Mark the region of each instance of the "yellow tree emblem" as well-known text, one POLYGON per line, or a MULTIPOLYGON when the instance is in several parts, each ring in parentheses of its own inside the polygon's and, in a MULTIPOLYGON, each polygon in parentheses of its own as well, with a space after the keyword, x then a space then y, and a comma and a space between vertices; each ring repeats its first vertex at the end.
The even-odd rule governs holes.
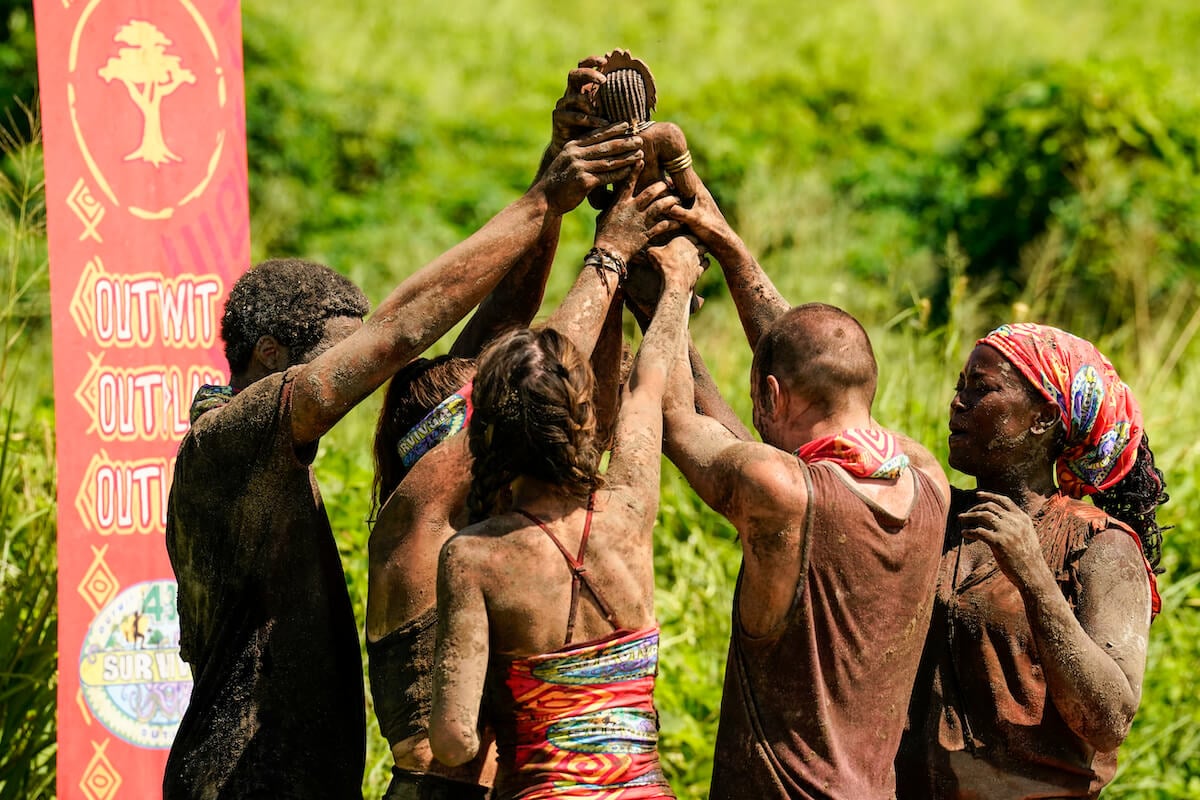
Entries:
POLYGON ((181 66, 181 57, 166 54, 166 48, 173 43, 152 24, 146 21, 134 20, 122 27, 114 38, 115 42, 130 45, 119 49, 118 56, 110 58, 98 74, 108 83, 115 79, 121 81, 143 116, 144 124, 141 144, 136 150, 125 157, 126 161, 140 159, 157 167, 164 163, 182 160, 167 148, 162 129, 161 106, 163 100, 184 84, 194 84, 197 78, 191 71, 181 66))

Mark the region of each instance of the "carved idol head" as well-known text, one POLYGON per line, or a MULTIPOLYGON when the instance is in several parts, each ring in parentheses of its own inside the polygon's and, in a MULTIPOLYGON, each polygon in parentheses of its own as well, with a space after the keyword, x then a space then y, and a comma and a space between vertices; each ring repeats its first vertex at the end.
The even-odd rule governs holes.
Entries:
POLYGON ((614 50, 606 55, 606 61, 601 70, 607 77, 606 82, 598 87, 595 100, 598 114, 612 122, 628 122, 636 131, 642 129, 649 121, 656 102, 656 92, 653 77, 645 63, 632 57, 628 50, 614 50))

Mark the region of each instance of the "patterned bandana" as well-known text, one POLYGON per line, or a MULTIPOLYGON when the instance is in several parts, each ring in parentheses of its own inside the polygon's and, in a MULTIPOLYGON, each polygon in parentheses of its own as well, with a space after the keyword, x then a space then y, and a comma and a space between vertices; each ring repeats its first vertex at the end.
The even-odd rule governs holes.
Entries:
POLYGON ((196 394, 191 405, 189 416, 191 425, 195 423, 198 418, 209 411, 222 407, 230 402, 236 392, 231 386, 223 385, 202 385, 196 394))
POLYGON ((910 460, 900 449, 899 442, 893 434, 881 429, 848 429, 839 433, 813 440, 799 448, 795 454, 806 463, 825 461, 834 462, 855 477, 879 479, 897 479, 908 468, 910 460))
POLYGON ((1056 465, 1060 489, 1076 498, 1108 489, 1128 474, 1135 462, 1144 429, 1140 408, 1129 387, 1122 382, 1109 360, 1087 341, 1053 327, 1028 323, 1001 326, 976 342, 994 347, 1008 360, 1049 400, 1058 404, 1066 433, 1067 446, 1056 465))
POLYGON ((397 444, 397 452, 405 469, 410 469, 421 457, 443 441, 464 428, 469 423, 473 410, 471 399, 472 381, 468 381, 464 386, 444 400, 403 436, 397 444))

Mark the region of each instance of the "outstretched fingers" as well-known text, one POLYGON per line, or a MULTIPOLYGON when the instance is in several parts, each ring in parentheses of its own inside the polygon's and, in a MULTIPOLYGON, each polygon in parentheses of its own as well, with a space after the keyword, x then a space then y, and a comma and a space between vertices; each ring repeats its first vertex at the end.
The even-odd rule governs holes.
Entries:
POLYGON ((675 220, 665 219, 658 222, 648 229, 647 234, 648 240, 654 240, 663 235, 680 229, 683 225, 675 220))
MULTIPOLYGON (((586 148, 616 139, 627 133, 630 126, 628 122, 618 122, 592 132, 575 140, 578 146, 586 148)), ((630 137, 624 141, 631 142, 637 142, 635 146, 640 148, 642 142, 640 137, 630 137)))

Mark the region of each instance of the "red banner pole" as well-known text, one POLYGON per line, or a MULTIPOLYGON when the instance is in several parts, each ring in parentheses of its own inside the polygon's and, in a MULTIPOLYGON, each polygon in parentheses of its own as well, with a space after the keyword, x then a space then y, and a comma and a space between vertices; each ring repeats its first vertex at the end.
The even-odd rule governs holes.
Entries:
POLYGON ((166 503, 177 444, 188 425, 188 408, 195 390, 203 383, 226 383, 218 330, 225 292, 249 264, 249 232, 240 8, 238 0, 34 0, 44 138, 57 430, 59 577, 58 796, 94 800, 159 797, 166 755, 192 689, 187 665, 180 659, 175 587, 164 544, 166 503))

